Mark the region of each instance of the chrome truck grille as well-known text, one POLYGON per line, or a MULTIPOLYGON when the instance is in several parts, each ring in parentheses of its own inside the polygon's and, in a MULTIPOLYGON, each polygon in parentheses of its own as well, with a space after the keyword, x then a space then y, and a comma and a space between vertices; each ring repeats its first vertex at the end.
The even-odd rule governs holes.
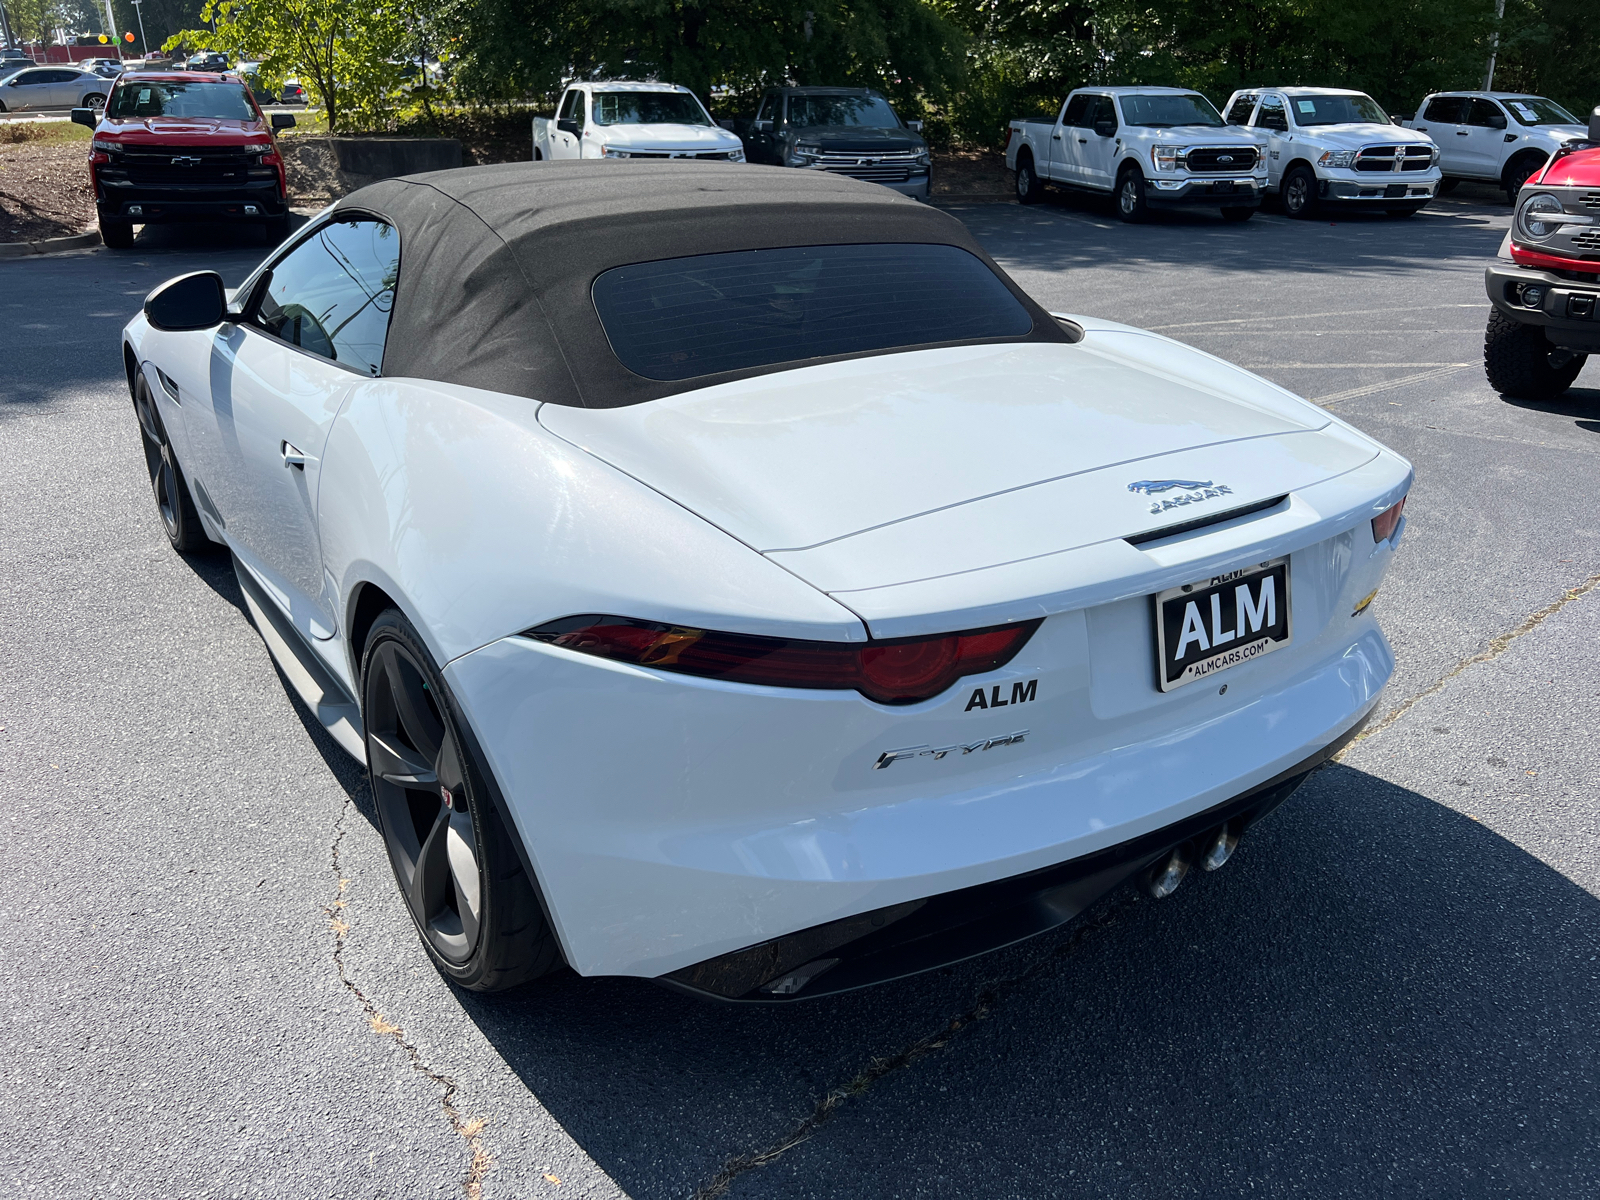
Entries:
POLYGON ((902 183, 908 181, 918 156, 915 152, 908 153, 854 152, 829 152, 818 156, 815 163, 817 168, 861 180, 880 183, 902 183))
POLYGON ((1375 172, 1425 171, 1433 164, 1433 149, 1430 145, 1380 145, 1363 147, 1356 155, 1353 166, 1356 171, 1375 172))

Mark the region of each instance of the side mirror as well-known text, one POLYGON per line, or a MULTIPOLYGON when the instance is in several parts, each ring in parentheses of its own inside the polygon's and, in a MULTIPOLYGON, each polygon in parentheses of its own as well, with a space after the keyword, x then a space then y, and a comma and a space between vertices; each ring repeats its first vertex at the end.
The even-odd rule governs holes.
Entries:
POLYGON ((734 131, 734 121, 731 119, 720 119, 716 122, 718 126, 729 131, 734 131))
POLYGON ((275 131, 294 127, 297 123, 295 115, 284 113, 273 113, 271 117, 271 128, 275 131))
POLYGON ((1101 137, 1112 137, 1116 132, 1117 126, 1115 120, 1103 120, 1096 122, 1094 128, 1095 133, 1101 137))
POLYGON ((923 130, 924 126, 924 122, 920 120, 916 120, 906 122, 907 129, 920 134, 923 130))
POLYGON ((1506 118, 1503 114, 1496 112, 1489 115, 1489 126, 1492 128, 1502 130, 1507 127, 1507 122, 1506 118))
POLYGON ((147 297, 144 304, 144 313, 150 324, 158 330, 177 332, 208 329, 221 324, 227 316, 226 294, 221 276, 213 271, 201 271, 180 276, 160 286, 147 297))
POLYGON ((753 122, 753 129, 759 133, 769 133, 773 132, 774 126, 774 122, 770 119, 759 119, 753 122))
POLYGON ((582 130, 579 122, 573 119, 561 119, 557 121, 557 127, 558 131, 570 134, 575 137, 581 137, 582 130))
POLYGON ((1588 141, 1600 143, 1600 106, 1596 106, 1589 118, 1588 125, 1588 141))
POLYGON ((99 110, 91 107, 80 107, 71 109, 71 122, 86 126, 92 129, 98 125, 99 119, 99 110))

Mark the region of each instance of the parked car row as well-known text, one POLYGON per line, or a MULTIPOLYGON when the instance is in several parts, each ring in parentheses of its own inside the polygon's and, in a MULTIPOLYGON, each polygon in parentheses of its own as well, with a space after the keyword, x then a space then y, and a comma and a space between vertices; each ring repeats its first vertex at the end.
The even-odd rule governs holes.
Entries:
POLYGON ((1047 185, 1112 195, 1124 220, 1141 221, 1152 207, 1196 204, 1219 208, 1226 219, 1246 220, 1267 196, 1276 197, 1291 218, 1313 217, 1327 204, 1381 209, 1396 217, 1411 216, 1464 178, 1498 182, 1513 202, 1522 183, 1564 145, 1584 135, 1584 129, 1561 106, 1545 98, 1513 93, 1443 92, 1426 97, 1413 119, 1392 118, 1367 94, 1347 89, 1302 87, 1253 88, 1235 91, 1220 114, 1203 95, 1188 89, 1149 87, 1082 88, 1069 94, 1056 118, 1030 118, 1010 121, 1005 154, 1021 203, 1037 203, 1047 185))
POLYGON ((575 83, 565 90, 554 118, 532 119, 532 156, 535 161, 590 158, 673 158, 760 163, 834 173, 875 182, 925 201, 931 193, 931 159, 918 122, 903 123, 883 95, 866 88, 788 87, 768 89, 753 119, 715 122, 693 91, 678 85, 652 82, 616 81, 575 83))

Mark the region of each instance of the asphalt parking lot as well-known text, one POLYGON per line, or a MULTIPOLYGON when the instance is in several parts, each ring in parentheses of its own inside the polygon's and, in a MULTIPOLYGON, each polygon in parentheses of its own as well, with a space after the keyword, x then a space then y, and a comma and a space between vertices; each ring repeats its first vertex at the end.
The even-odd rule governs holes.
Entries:
POLYGON ((1135 228, 1084 202, 952 208, 1045 305, 1150 327, 1263 373, 1393 446, 1416 464, 1407 536, 1377 605, 1400 662, 1369 734, 1248 836, 1234 862, 1159 903, 1119 892, 1062 933, 914 980, 780 1010, 716 1007, 636 981, 557 977, 513 996, 455 993, 427 963, 392 881, 362 775, 287 692, 247 617, 225 558, 192 565, 170 553, 154 511, 118 353, 117 330, 155 282, 206 266, 237 283, 265 250, 250 233, 153 231, 133 249, 0 264, 0 432, 4 436, 0 761, 13 831, 0 845, 0 898, 13 932, 0 942, 0 1189, 21 1196, 633 1197, 1572 1196, 1600 1194, 1600 811, 1596 652, 1600 618, 1600 364, 1556 405, 1510 404, 1489 391, 1482 374, 1483 274, 1510 213, 1489 191, 1451 197, 1413 220, 1173 217, 1135 228))

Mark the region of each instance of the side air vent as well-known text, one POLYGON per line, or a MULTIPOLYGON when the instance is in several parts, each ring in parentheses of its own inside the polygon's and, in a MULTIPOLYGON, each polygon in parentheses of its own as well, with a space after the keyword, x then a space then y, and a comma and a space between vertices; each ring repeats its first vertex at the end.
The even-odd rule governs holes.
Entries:
POLYGON ((1286 494, 1252 504, 1199 517, 1191 520, 1129 536, 1123 539, 1132 545, 1138 546, 1216 525, 1239 518, 1273 510, 1287 503, 1289 498, 1286 494))

